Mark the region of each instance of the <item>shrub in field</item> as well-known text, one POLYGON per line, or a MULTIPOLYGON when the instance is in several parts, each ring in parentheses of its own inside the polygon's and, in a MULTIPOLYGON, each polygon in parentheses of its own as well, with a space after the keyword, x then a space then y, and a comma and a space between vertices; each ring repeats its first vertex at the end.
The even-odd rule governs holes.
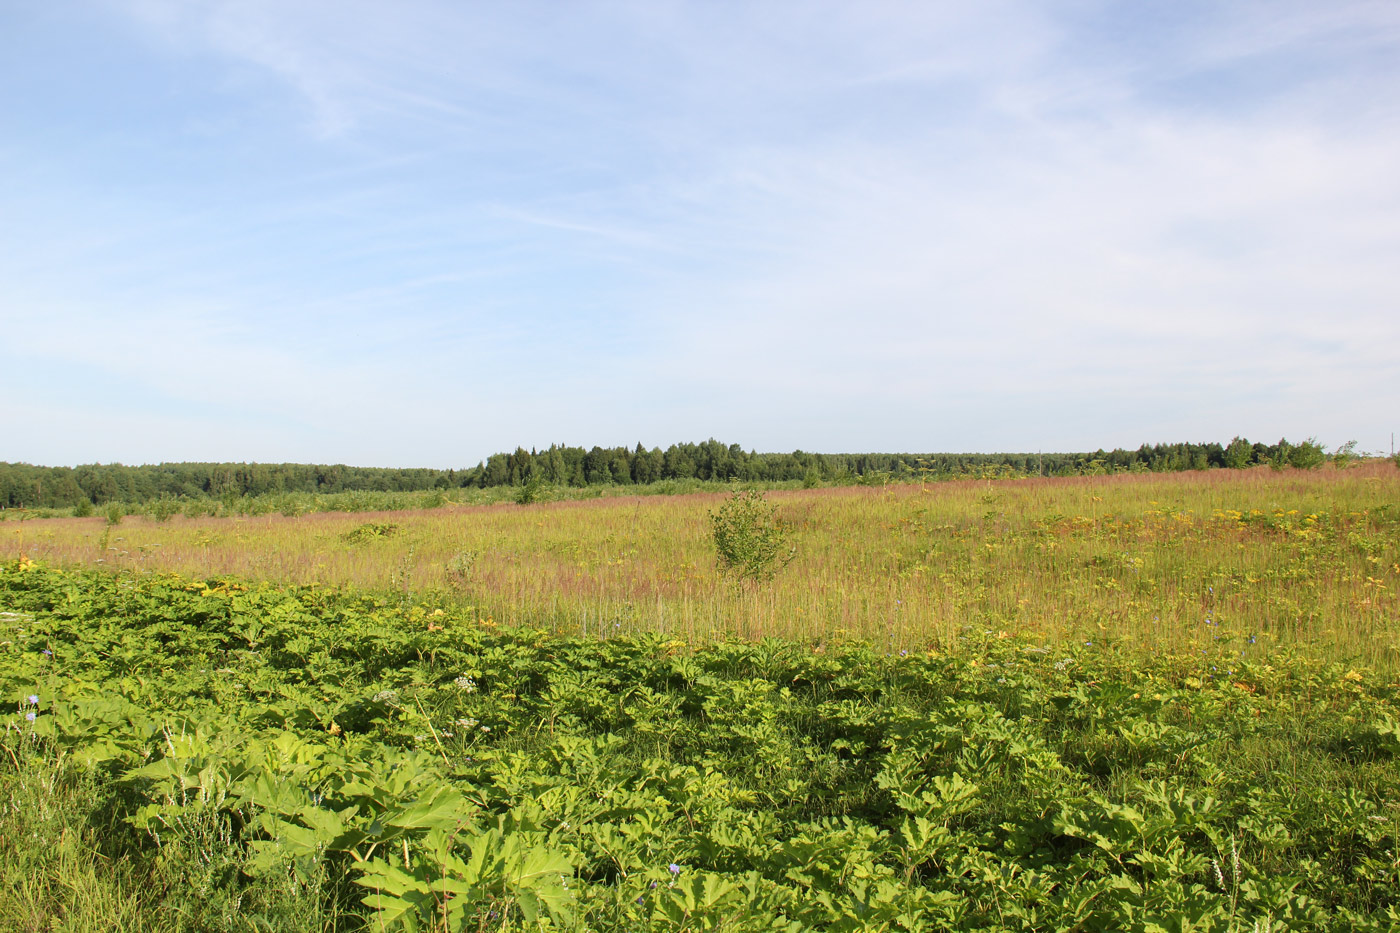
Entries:
POLYGON ((760 491, 735 492, 719 509, 710 513, 712 535, 720 573, 742 580, 761 581, 769 579, 793 558, 796 549, 789 543, 787 530, 776 514, 776 506, 768 502, 760 491))
POLYGON ((180 513, 181 505, 177 500, 172 498, 163 498, 151 502, 147 507, 147 514, 157 522, 166 522, 174 515, 180 513))
POLYGON ((444 569, 444 575, 449 586, 458 591, 464 591, 472 579, 477 558, 477 554, 470 550, 462 550, 452 557, 444 569))
POLYGON ((1224 457, 1226 468, 1241 469, 1248 467, 1254 458, 1254 447, 1245 439, 1236 435, 1225 450, 1224 457))
POLYGON ((400 528, 397 524, 389 523, 378 523, 370 522, 361 525, 341 536, 343 540, 351 544, 357 544, 392 537, 398 533, 400 528))
POLYGON ((528 505, 538 501, 544 484, 542 479, 538 473, 532 472, 524 484, 518 491, 515 497, 516 503, 520 505, 528 505))
POLYGON ((1320 466, 1326 459, 1325 449, 1315 438, 1310 438, 1292 449, 1289 455, 1289 464, 1300 469, 1314 469, 1320 466))

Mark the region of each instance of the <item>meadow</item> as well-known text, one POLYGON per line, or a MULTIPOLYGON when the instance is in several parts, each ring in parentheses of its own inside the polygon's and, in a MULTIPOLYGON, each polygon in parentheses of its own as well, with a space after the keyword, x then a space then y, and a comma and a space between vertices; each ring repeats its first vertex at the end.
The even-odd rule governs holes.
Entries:
POLYGON ((966 630, 1027 633, 1052 641, 1122 642, 1149 651, 1181 652, 1224 642, 1246 653, 1295 644, 1310 653, 1388 668, 1400 662, 1396 592, 1400 569, 1400 470, 1386 460, 1341 469, 1255 469, 775 490, 768 493, 796 551, 792 562, 767 583, 737 585, 717 572, 708 516, 726 500, 728 492, 518 504, 460 505, 406 511, 214 518, 47 519, 0 525, 0 557, 30 556, 60 567, 91 567, 366 589, 393 593, 407 605, 473 607, 484 622, 593 636, 644 632, 685 639, 783 637, 814 646, 859 639, 896 651, 949 643, 966 630))
POLYGON ((11 702, 0 735, 0 929, 27 931, 733 931, 1400 931, 1400 618, 1400 469, 1373 462, 1319 470, 1261 469, 688 494, 352 513, 34 519, 0 524, 0 692, 11 702), (721 571, 712 517, 745 500, 775 509, 783 544, 771 578, 742 580, 721 571))

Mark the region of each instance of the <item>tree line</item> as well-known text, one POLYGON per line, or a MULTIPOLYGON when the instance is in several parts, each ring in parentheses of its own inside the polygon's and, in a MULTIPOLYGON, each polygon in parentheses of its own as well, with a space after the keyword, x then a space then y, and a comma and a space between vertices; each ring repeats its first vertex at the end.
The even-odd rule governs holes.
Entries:
POLYGON ((0 462, 0 508, 65 508, 112 503, 142 504, 163 499, 233 499, 290 493, 330 494, 361 491, 406 492, 504 486, 589 486, 645 484, 668 480, 732 481, 750 483, 801 481, 810 484, 957 478, 961 476, 1059 476, 1101 472, 1204 470, 1214 468, 1242 468, 1260 464, 1308 468, 1320 465, 1326 457, 1317 442, 1263 444, 1236 437, 1230 443, 1162 444, 1088 453, 934 454, 897 453, 825 454, 805 452, 759 453, 713 440, 655 448, 559 446, 494 454, 471 469, 376 468, 329 465, 239 463, 165 463, 153 465, 92 464, 69 468, 0 462))

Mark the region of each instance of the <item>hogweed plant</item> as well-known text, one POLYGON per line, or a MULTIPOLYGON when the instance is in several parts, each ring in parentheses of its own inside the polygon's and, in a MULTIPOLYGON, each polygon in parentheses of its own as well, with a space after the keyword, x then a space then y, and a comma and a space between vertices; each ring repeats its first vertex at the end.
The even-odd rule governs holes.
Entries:
MULTIPOLYGON (((1391 674, 1280 649, 1240 657, 1240 643, 1212 640, 1176 654, 1098 637, 1051 645, 1036 632, 970 631, 948 646, 893 652, 885 644, 723 641, 696 643, 646 632, 587 639, 525 628, 483 627, 475 609, 406 604, 394 594, 191 580, 166 574, 69 570, 9 561, 0 566, 0 690, 13 699, 0 736, 0 929, 427 931, 804 931, 808 930, 1093 931, 1179 929, 1391 932, 1400 896, 1400 690, 1391 674)), ((1226 607, 1221 583, 1197 593, 1218 620, 1226 607)))

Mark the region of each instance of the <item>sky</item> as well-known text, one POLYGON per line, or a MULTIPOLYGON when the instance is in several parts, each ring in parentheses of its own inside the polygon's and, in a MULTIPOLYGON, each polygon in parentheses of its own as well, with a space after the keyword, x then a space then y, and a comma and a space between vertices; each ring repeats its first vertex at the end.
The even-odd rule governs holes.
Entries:
POLYGON ((431 0, 0 0, 0 460, 62 465, 96 462, 250 461, 462 468, 515 446, 668 444, 712 438, 762 451, 1080 451, 1157 442, 1302 439, 1388 452, 1400 406, 1400 3, 1344 0, 1244 2, 631 0, 476 4, 431 0))

